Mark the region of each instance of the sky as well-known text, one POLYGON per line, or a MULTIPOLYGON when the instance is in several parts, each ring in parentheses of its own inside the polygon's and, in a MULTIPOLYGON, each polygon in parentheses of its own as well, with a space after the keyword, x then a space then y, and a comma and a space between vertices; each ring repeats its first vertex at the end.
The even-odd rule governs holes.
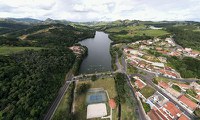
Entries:
POLYGON ((186 20, 193 21, 200 21, 200 0, 0 0, 0 18, 12 17, 13 18, 33 18, 37 19, 44 20, 48 18, 59 20, 67 20, 79 22, 96 21, 112 21, 121 19, 122 20, 126 19, 135 20, 144 20, 159 21, 165 20, 172 21, 177 20, 182 21, 186 20))

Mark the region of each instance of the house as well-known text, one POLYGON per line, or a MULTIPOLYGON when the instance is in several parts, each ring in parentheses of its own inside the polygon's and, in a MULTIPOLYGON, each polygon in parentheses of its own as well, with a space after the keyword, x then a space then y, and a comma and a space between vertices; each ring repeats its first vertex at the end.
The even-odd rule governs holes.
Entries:
POLYGON ((158 82, 158 85, 164 89, 169 88, 169 87, 168 83, 164 82, 160 81, 162 82, 158 82))
POLYGON ((159 108, 169 101, 167 98, 157 91, 158 92, 156 92, 151 96, 148 98, 149 100, 150 101, 157 107, 159 108))
POLYGON ((185 114, 181 114, 181 116, 177 119, 180 120, 190 120, 185 114))
POLYGON ((182 112, 171 102, 167 102, 161 109, 164 113, 168 119, 176 119, 180 117, 182 112))
POLYGON ((174 78, 177 78, 178 77, 177 74, 171 71, 169 71, 164 69, 160 69, 159 72, 161 74, 163 74, 163 76, 174 78))
POLYGON ((165 57, 158 57, 158 58, 161 62, 166 63, 167 62, 167 58, 165 57))
POLYGON ((166 88, 166 91, 170 93, 170 94, 176 98, 177 98, 182 95, 181 93, 177 91, 172 88, 166 88))
POLYGON ((151 109, 147 114, 151 120, 160 120, 160 117, 159 116, 154 109, 151 109))
POLYGON ((154 42, 159 42, 161 40, 158 38, 154 38, 154 42))
POLYGON ((189 110, 193 111, 197 108, 198 104, 196 104, 196 103, 192 101, 184 95, 180 96, 178 100, 179 100, 181 104, 185 106, 185 107, 191 109, 189 110))
POLYGON ((149 50, 150 48, 145 45, 142 45, 138 48, 143 50, 144 49, 149 50))
POLYGON ((146 83, 144 84, 145 83, 140 81, 142 80, 136 80, 135 83, 136 87, 140 89, 144 88, 146 85, 146 83))
POLYGON ((187 52, 191 52, 193 50, 190 48, 185 48, 186 53, 187 52))
POLYGON ((190 85, 191 87, 195 89, 200 90, 200 85, 198 83, 194 82, 193 81, 190 85))
POLYGON ((164 68, 164 64, 163 63, 159 63, 155 62, 151 64, 154 66, 164 68))

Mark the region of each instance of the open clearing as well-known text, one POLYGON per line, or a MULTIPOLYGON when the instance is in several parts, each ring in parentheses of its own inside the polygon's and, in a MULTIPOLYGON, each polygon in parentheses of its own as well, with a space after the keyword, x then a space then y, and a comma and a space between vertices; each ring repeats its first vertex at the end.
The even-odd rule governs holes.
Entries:
POLYGON ((4 47, 0 47, 0 55, 6 55, 19 52, 26 50, 40 50, 43 48, 41 47, 12 47, 2 46, 4 47))

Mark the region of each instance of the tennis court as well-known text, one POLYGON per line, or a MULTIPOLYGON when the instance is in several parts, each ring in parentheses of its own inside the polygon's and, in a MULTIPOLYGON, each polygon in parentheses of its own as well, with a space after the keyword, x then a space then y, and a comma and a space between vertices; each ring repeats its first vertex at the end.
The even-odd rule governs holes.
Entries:
POLYGON ((104 90, 100 91, 99 89, 98 91, 94 90, 95 91, 90 90, 90 93, 89 91, 86 98, 87 104, 91 104, 98 103, 106 102, 107 100, 106 94, 104 90))

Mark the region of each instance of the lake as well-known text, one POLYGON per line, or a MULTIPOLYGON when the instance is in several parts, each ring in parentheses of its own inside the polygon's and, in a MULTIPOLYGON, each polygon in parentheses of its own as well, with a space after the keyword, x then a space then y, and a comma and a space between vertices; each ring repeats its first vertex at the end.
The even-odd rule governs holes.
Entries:
POLYGON ((105 34, 107 33, 97 31, 95 34, 95 37, 93 38, 86 39, 80 42, 78 42, 82 45, 87 47, 88 49, 88 55, 83 61, 80 67, 80 71, 79 72, 80 74, 87 73, 92 73, 99 72, 110 71, 112 70, 111 65, 111 56, 109 51, 110 47, 110 43, 113 42, 108 38, 108 34, 105 34))

